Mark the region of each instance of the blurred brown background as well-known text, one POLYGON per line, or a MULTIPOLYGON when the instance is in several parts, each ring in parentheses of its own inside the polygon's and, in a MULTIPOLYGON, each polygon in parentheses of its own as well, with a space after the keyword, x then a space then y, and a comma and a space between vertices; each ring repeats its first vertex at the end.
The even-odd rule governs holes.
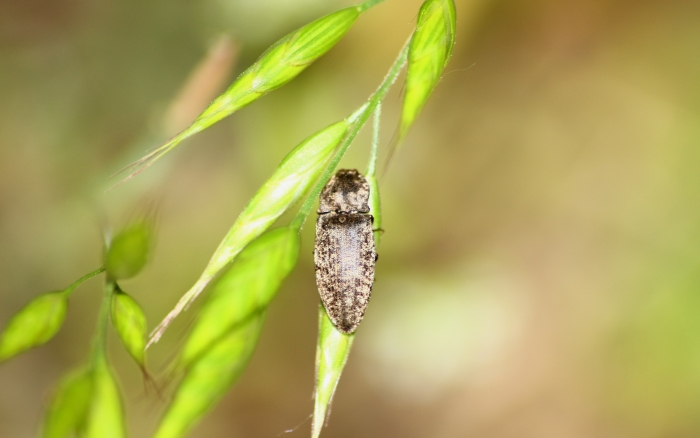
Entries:
MULTIPOLYGON (((506 0, 457 0, 458 30, 454 55, 441 82, 382 183, 385 225, 373 298, 337 392, 326 437, 542 438, 555 437, 699 437, 700 429, 700 1, 506 0)), ((174 122, 169 108, 199 64, 199 81, 190 80, 194 98, 225 86, 267 46, 292 29, 350 2, 338 0, 231 0, 175 1, 1 0, 0 11, 0 325, 36 294, 63 287, 100 264, 101 224, 106 216, 115 227, 153 203, 160 209, 157 249, 148 271, 122 286, 142 303, 153 327, 195 280, 242 207, 287 151, 309 134, 349 114, 375 89, 413 26, 419 0, 389 0, 365 15, 335 49, 293 82, 182 145, 139 177, 106 195, 110 174, 158 143, 174 122), (236 68, 229 72, 235 49, 218 39, 228 33, 242 45, 236 68)), ((239 384, 190 436, 197 437, 275 437, 303 422, 312 410, 317 301, 311 253, 313 227, 308 224, 299 265, 272 306, 258 350, 239 384)), ((0 438, 33 437, 51 384, 86 359, 101 292, 95 279, 74 293, 67 321, 54 341, 0 366, 0 438)), ((131 436, 148 437, 164 403, 144 392, 139 372, 115 341, 110 348, 124 389, 131 436)), ((157 370, 171 358, 193 314, 189 311, 151 352, 151 362, 157 370)), ((383 145, 390 140, 399 107, 399 85, 385 104, 383 145)), ((364 132, 342 165, 365 169, 369 135, 364 132)), ((309 421, 285 437, 308 437, 309 421)))

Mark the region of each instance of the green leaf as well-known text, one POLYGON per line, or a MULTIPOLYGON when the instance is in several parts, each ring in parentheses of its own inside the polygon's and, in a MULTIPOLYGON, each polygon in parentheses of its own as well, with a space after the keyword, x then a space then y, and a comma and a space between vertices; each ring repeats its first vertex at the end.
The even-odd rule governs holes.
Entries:
POLYGON ((255 315, 240 324, 196 360, 187 371, 183 380, 178 387, 173 399, 155 433, 154 438, 175 438, 184 436, 199 420, 204 414, 208 412, 239 378, 248 362, 255 348, 264 320, 264 312, 255 315))
POLYGON ((347 360, 354 338, 354 334, 345 334, 337 330, 330 320, 322 303, 319 307, 319 336, 316 357, 316 386, 314 398, 314 410, 312 424, 312 438, 318 438, 327 416, 327 413, 343 369, 347 360))
POLYGON ((186 129, 161 146, 132 165, 137 169, 130 177, 147 167, 187 138, 207 128, 273 90, 282 86, 293 79, 311 64, 334 46, 350 29, 361 13, 381 1, 371 0, 359 5, 342 9, 315 20, 279 40, 265 51, 254 64, 244 71, 226 91, 211 103, 209 107, 186 129))
POLYGON ((443 70, 450 58, 454 42, 456 22, 456 12, 453 0, 426 0, 421 7, 409 50, 405 91, 399 133, 399 139, 403 138, 423 107, 439 80, 443 70))
POLYGON ((33 300, 11 318, 0 338, 0 361, 8 359, 31 348, 44 344, 54 336, 60 328, 65 318, 67 310, 67 295, 62 291, 41 295, 33 300))
POLYGON ((130 296, 122 291, 117 289, 112 296, 111 309, 111 319, 116 331, 125 347, 128 352, 141 368, 145 369, 146 321, 145 314, 137 302, 130 296))
POLYGON ((88 370, 82 370, 66 376, 58 386, 47 409, 43 423, 41 434, 41 438, 69 438, 75 436, 82 430, 90 404, 93 380, 92 373, 88 370))
POLYGON ((258 191, 242 212, 216 250, 204 271, 195 284, 183 296, 174 309, 153 332, 150 342, 156 342, 172 319, 188 306, 213 278, 236 257, 243 248, 269 228, 283 213, 303 196, 324 170, 334 150, 345 135, 351 123, 344 120, 327 127, 308 138, 292 150, 280 164, 274 173, 258 191))
POLYGON ((144 220, 133 223, 122 230, 114 237, 110 244, 105 257, 105 267, 108 274, 114 279, 124 279, 133 277, 140 272, 148 260, 151 248, 152 230, 151 224, 144 220))
POLYGON ((92 374, 92 396, 86 421, 85 434, 85 438, 122 438, 126 436, 125 424, 120 396, 118 388, 111 371, 104 357, 101 356, 96 360, 92 374))
POLYGON ((283 281, 295 266, 299 251, 300 239, 297 231, 287 227, 270 230, 251 243, 242 251, 228 270, 217 279, 210 295, 200 311, 196 322, 184 348, 180 361, 180 366, 187 367, 215 343, 243 321, 264 310, 275 296, 283 281))

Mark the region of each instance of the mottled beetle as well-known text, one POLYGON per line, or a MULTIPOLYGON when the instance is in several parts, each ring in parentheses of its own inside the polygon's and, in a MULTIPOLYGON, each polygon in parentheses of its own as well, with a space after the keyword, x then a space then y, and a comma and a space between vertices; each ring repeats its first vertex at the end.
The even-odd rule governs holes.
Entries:
POLYGON ((356 330, 364 315, 369 300, 374 279, 375 263, 377 259, 372 227, 373 220, 368 203, 369 199, 369 185, 365 178, 356 170, 339 170, 330 180, 321 192, 316 227, 316 238, 314 255, 317 285, 321 299, 330 318, 335 327, 342 332, 349 334, 356 330))

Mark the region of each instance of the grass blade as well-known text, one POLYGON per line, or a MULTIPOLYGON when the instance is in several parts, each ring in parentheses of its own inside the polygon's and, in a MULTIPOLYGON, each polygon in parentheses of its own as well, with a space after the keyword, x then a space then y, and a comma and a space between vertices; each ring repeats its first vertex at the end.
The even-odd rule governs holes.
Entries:
POLYGON ((47 409, 40 434, 41 438, 68 438, 78 435, 79 431, 83 428, 89 407, 92 393, 92 374, 87 370, 84 370, 71 374, 64 378, 57 388, 47 409))
POLYGON ((68 295, 65 291, 46 293, 34 299, 12 317, 0 337, 0 361, 6 360, 29 349, 43 344, 50 340, 59 330, 66 316, 68 295))
POLYGON ((170 103, 159 124, 156 134, 164 136, 159 141, 166 140, 187 128, 209 105, 221 92, 229 82, 230 75, 236 64, 241 50, 241 43, 227 35, 222 35, 210 46, 208 52, 191 71, 188 77, 170 103))
POLYGON ((125 424, 120 396, 117 384, 104 356, 99 359, 95 361, 92 376, 92 398, 86 423, 85 438, 122 438, 126 436, 125 424))
POLYGON ((421 7, 417 22, 417 26, 411 41, 408 58, 408 64, 403 105, 399 131, 399 141, 401 141, 420 112, 439 80, 443 70, 451 55, 455 36, 456 12, 453 0, 426 0, 421 7))
POLYGON ((325 169, 328 161, 336 147, 344 137, 350 124, 344 120, 327 127, 306 139, 287 155, 270 178, 258 191, 235 222, 216 250, 204 271, 197 281, 153 332, 149 344, 157 341, 172 320, 191 303, 214 277, 235 258, 242 249, 266 230, 290 207, 302 197, 325 169))
POLYGON ((268 231, 246 247, 227 271, 217 281, 200 313, 178 361, 178 367, 185 370, 185 377, 178 387, 173 401, 160 424, 156 438, 172 438, 182 436, 229 390, 243 371, 255 347, 263 322, 265 310, 276 294, 283 281, 292 270, 298 258, 300 239, 296 229, 285 227, 268 231))
POLYGON ((346 362, 354 338, 354 334, 347 335, 337 330, 326 313, 325 309, 321 303, 319 309, 319 334, 316 358, 316 385, 314 397, 314 410, 312 422, 312 438, 318 438, 329 412, 329 407, 331 402, 341 374, 346 362))
POLYGON ((268 93, 292 80, 312 63, 333 47, 350 29, 361 13, 380 2, 376 0, 371 0, 359 5, 342 9, 315 20, 281 39, 265 51, 256 62, 241 74, 227 90, 210 104, 189 127, 141 159, 129 166, 133 171, 126 179, 130 178, 146 168, 187 138, 207 128, 268 93))
POLYGON ((152 245, 152 227, 147 221, 143 220, 129 225, 122 230, 114 237, 110 243, 105 256, 105 268, 110 277, 117 280, 130 278, 138 274, 143 268, 148 260, 152 245))
POLYGON ((257 314, 240 324, 197 359, 186 372, 184 379, 179 385, 172 401, 159 425, 153 438, 178 438, 184 436, 199 420, 202 416, 208 412, 239 378, 253 353, 264 321, 264 312, 257 314))
POLYGON ((112 296, 111 307, 111 317, 112 323, 118 335, 127 351, 136 362, 142 370, 145 370, 146 320, 145 314, 137 302, 130 296, 122 291, 117 289, 112 296))
POLYGON ((299 253, 300 237, 296 230, 285 227, 268 231, 250 244, 242 251, 233 264, 217 281, 201 310, 191 333, 187 340, 179 362, 182 367, 188 367, 204 352, 219 339, 226 335, 234 327, 254 315, 264 310, 275 296, 283 281, 294 268, 299 253))

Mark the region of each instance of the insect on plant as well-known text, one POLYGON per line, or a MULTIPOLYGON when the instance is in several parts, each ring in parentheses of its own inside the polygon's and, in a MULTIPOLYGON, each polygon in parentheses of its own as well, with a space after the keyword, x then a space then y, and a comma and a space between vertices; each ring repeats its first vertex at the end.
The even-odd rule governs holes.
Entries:
MULTIPOLYGON (((105 273, 104 298, 89 360, 59 383, 46 409, 40 436, 51 438, 75 436, 97 438, 126 436, 125 420, 118 386, 108 357, 106 332, 111 324, 127 351, 146 374, 146 346, 158 341, 172 321, 208 286, 208 294, 171 368, 179 380, 152 437, 181 438, 228 392, 242 374, 256 346, 270 303, 298 260, 300 231, 320 196, 315 256, 318 286, 323 304, 319 306, 319 332, 316 359, 316 384, 311 438, 319 436, 357 328, 367 307, 373 280, 381 216, 376 170, 381 103, 405 66, 406 70, 402 108, 391 151, 401 143, 438 82, 454 45, 456 11, 453 0, 425 0, 419 10, 415 29, 375 92, 346 118, 319 130, 293 148, 245 207, 215 251, 203 273, 147 339, 146 318, 137 301, 121 289, 118 282, 141 272, 151 251, 152 225, 148 219, 135 221, 107 240, 103 265, 63 290, 39 296, 10 318, 0 338, 0 362, 49 341, 62 326, 71 292, 89 278, 105 273), (335 171, 346 151, 373 113, 374 133, 369 162, 364 177, 356 170, 335 171), (289 224, 271 228, 281 215, 304 199, 299 211, 289 224)), ((294 31, 271 46, 195 119, 190 126, 131 166, 124 182, 146 169, 186 139, 208 127, 290 81, 342 39, 358 18, 383 0, 370 0, 326 15, 294 31)))
POLYGON ((370 298, 374 278, 377 256, 372 228, 373 218, 369 213, 369 185, 365 178, 356 170, 339 170, 324 188, 321 194, 316 227, 316 241, 314 254, 317 284, 322 302, 334 326, 343 333, 351 334, 356 330, 364 315, 370 298))

